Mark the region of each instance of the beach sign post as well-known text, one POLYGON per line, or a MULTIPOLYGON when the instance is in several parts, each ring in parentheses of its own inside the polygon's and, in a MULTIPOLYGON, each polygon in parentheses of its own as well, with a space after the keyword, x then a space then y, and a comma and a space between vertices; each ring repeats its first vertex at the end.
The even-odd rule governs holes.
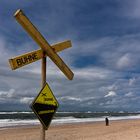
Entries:
POLYGON ((41 72, 42 82, 42 89, 31 105, 31 107, 41 122, 42 124, 40 136, 40 140, 45 140, 45 130, 48 129, 50 123, 58 107, 58 103, 49 86, 46 82, 46 61, 47 63, 46 57, 48 56, 58 67, 65 75, 69 80, 72 80, 74 76, 73 72, 70 69, 59 56, 57 53, 58 52, 70 47, 71 47, 71 42, 70 40, 59 43, 51 46, 45 39, 38 30, 31 22, 23 12, 22 10, 17 10, 14 15, 14 16, 16 19, 27 32, 40 47, 41 49, 18 56, 14 57, 10 59, 9 60, 10 65, 12 70, 14 70, 34 62, 40 59, 42 59, 41 72), (45 119, 48 118, 47 120, 45 119))

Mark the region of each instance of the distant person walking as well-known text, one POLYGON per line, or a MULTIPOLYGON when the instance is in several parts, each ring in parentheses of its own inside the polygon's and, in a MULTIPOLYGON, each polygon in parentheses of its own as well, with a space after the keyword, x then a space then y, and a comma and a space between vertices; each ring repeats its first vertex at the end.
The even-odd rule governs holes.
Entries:
POLYGON ((105 120, 106 126, 109 126, 109 120, 106 116, 105 120))

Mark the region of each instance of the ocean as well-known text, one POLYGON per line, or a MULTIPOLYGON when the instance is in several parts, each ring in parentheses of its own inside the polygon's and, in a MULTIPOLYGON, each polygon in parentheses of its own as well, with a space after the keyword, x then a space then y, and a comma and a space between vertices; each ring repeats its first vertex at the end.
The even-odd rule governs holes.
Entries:
MULTIPOLYGON (((94 122, 105 121, 105 118, 108 117, 110 121, 113 120, 121 120, 136 119, 140 119, 140 112, 126 112, 120 111, 122 112, 57 112, 53 119, 51 123, 51 125, 57 125, 71 123, 89 122, 94 122)), ((39 125, 40 123, 39 121, 33 112, 0 112, 0 129, 2 129, 7 127, 24 126, 28 126, 39 125)))

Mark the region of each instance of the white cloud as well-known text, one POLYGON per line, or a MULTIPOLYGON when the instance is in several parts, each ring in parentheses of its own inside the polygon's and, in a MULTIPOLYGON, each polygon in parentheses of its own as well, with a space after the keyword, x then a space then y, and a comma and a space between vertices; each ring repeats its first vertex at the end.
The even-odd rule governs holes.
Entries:
POLYGON ((129 92, 125 94, 126 97, 130 97, 134 96, 133 92, 129 92))
POLYGON ((109 91, 109 93, 103 97, 113 97, 117 95, 115 91, 109 91))
POLYGON ((113 84, 107 87, 107 89, 111 91, 112 90, 117 90, 118 88, 119 87, 115 84, 113 84))
POLYGON ((134 86, 132 85, 136 82, 136 78, 134 77, 130 79, 129 80, 129 86, 134 86))
POLYGON ((35 98, 31 97, 24 97, 20 99, 20 103, 25 104, 30 104, 33 100, 35 98))
MULTIPOLYGON (((68 66, 71 68, 75 75, 73 80, 69 81, 60 71, 54 63, 49 60, 49 64, 47 64, 47 80, 52 88, 56 96, 60 100, 65 101, 74 102, 75 105, 80 106, 83 102, 87 101, 87 103, 95 105, 101 104, 99 105, 105 104, 105 100, 109 99, 103 97, 115 97, 115 99, 118 97, 116 93, 122 92, 123 94, 131 91, 135 93, 134 91, 139 90, 139 86, 134 87, 135 79, 134 77, 129 80, 124 78, 126 73, 118 72, 114 66, 119 58, 120 62, 118 61, 120 67, 122 68, 131 66, 132 59, 135 53, 137 59, 133 59, 135 65, 135 60, 139 60, 139 53, 140 51, 138 45, 139 41, 135 39, 136 36, 120 38, 107 38, 99 39, 95 41, 83 42, 76 43, 69 51, 65 51, 62 55, 66 60, 66 64, 68 59, 70 59, 68 66), (81 55, 86 55, 86 56, 94 54, 99 56, 97 57, 102 61, 104 65, 83 67, 83 68, 72 67, 75 59, 81 55), (104 93, 108 93, 108 94, 104 96, 104 93), (119 46, 115 47, 116 43, 119 46), (130 91, 127 87, 131 88, 130 91), (97 102, 94 102, 95 100, 96 98, 97 102)), ((25 51, 28 45, 28 43, 24 46, 25 50, 19 51, 20 50, 14 52, 6 49, 7 44, 3 39, 2 48, 0 45, 2 52, 0 57, 0 61, 2 64, 0 70, 0 88, 3 88, 2 92, 0 96, 3 97, 0 101, 7 101, 7 96, 14 103, 16 103, 18 97, 19 102, 23 104, 30 103, 33 98, 39 93, 41 85, 41 74, 40 61, 17 70, 13 71, 8 67, 4 67, 3 58, 7 58, 4 61, 7 62, 8 55, 13 56, 18 55, 25 51), (6 91, 7 87, 9 89, 15 89, 10 91, 10 90, 6 91)), ((114 102, 114 105, 119 99, 113 102, 107 103, 110 108, 114 102)), ((131 96, 130 92, 129 94, 125 96, 131 96)), ((120 99, 120 105, 122 100, 120 99)), ((139 34, 137 37, 139 38, 139 34)))
POLYGON ((129 55, 128 53, 124 55, 120 58, 119 59, 117 63, 117 66, 119 69, 128 68, 131 66, 132 66, 133 62, 132 63, 132 59, 130 55, 130 53, 129 55))
POLYGON ((63 101, 70 100, 77 101, 81 101, 81 99, 76 97, 66 96, 62 97, 58 98, 58 99, 63 101))
MULTIPOLYGON (((68 100, 73 102, 79 107, 79 101, 82 105, 82 102, 88 101, 89 105, 94 104, 93 106, 104 105, 107 99, 109 107, 111 107, 119 102, 119 104, 128 103, 128 101, 118 97, 116 93, 119 93, 120 97, 129 97, 136 93, 139 95, 140 87, 139 88, 140 81, 137 77, 140 75, 135 73, 132 70, 139 72, 140 66, 139 67, 140 57, 140 34, 132 34, 132 30, 137 30, 138 22, 130 20, 129 24, 122 25, 123 19, 117 28, 118 29, 125 27, 121 33, 125 33, 129 32, 129 35, 119 36, 117 37, 116 27, 112 34, 116 33, 116 37, 109 36, 105 36, 102 38, 96 38, 96 30, 92 39, 91 31, 88 39, 79 39, 84 36, 80 32, 84 33, 85 38, 89 35, 88 28, 81 28, 86 22, 82 26, 78 26, 83 30, 79 31, 71 24, 77 10, 74 8, 75 1, 64 1, 65 7, 62 8, 62 4, 59 2, 55 3, 50 0, 46 4, 49 8, 54 7, 50 12, 44 12, 39 6, 37 14, 33 16, 32 11, 30 14, 34 23, 39 27, 41 32, 49 38, 49 43, 53 42, 62 41, 67 38, 72 40, 72 48, 65 51, 60 54, 64 60, 69 66, 75 74, 74 79, 70 81, 64 76, 53 62, 47 59, 47 80, 52 88, 57 98, 66 101, 68 100), (91 61, 96 62, 86 67, 83 63, 83 68, 77 68, 76 59, 81 60, 81 56, 85 58, 91 56, 91 61), (113 101, 109 98, 103 98, 105 97, 115 97, 116 100, 113 101), (133 27, 130 32, 126 30, 129 26, 133 27), (129 67, 129 73, 122 71, 124 70, 128 70, 129 67), (130 78, 130 77, 134 75, 137 78, 130 78), (104 92, 109 94, 104 96, 104 92), (97 102, 93 102, 95 98, 97 102), (63 27, 63 32, 60 28, 63 27), (47 16, 46 13, 50 13, 47 16), (47 27, 47 30, 43 30, 47 27)), ((1 63, 0 72, 0 102, 9 102, 9 100, 14 103, 19 102, 23 104, 29 103, 38 93, 41 88, 41 66, 39 61, 14 71, 11 70, 8 66, 8 58, 22 54, 38 47, 33 40, 26 39, 24 32, 18 24, 11 18, 6 20, 4 16, 0 16, 2 23, 6 23, 1 28, 1 33, 5 33, 6 39, 0 35, 0 65, 1 63), (12 34, 14 30, 16 34, 12 34), (6 26, 10 24, 10 26, 6 26)), ((116 8, 116 12, 119 12, 117 20, 120 15, 132 18, 140 18, 140 0, 124 0, 119 2, 121 8, 116 8), (117 9, 122 9, 123 9, 118 11, 117 9)), ((13 9, 21 4, 18 0, 16 0, 9 5, 7 5, 7 0, 0 5, 4 8, 9 6, 13 9)), ((28 8, 38 4, 40 1, 31 2, 33 1, 23 2, 22 6, 28 8)), ((10 14, 11 10, 6 12, 10 14)), ((93 21, 89 19, 92 23, 93 21)))
POLYGON ((0 91, 0 98, 2 98, 6 99, 7 97, 10 98, 14 96, 15 90, 13 89, 8 90, 10 91, 0 91))
POLYGON ((63 97, 59 97, 58 100, 65 101, 69 100, 81 102, 86 101, 97 99, 94 97, 75 97, 69 96, 65 96, 63 97))
MULTIPOLYGON (((110 84, 112 85, 108 85, 108 84, 105 86, 100 87, 99 90, 100 92, 107 93, 109 91, 115 91, 119 90, 120 86, 117 82, 117 80, 116 80, 112 83, 110 84)), ((111 77, 114 79, 116 78, 111 77)))
POLYGON ((140 1, 138 0, 132 0, 134 1, 130 0, 123 0, 125 1, 121 4, 123 4, 122 7, 122 15, 130 18, 140 18, 140 1))
POLYGON ((74 70, 75 74, 75 76, 78 76, 79 78, 88 79, 92 78, 97 79, 105 79, 110 75, 112 74, 112 71, 105 69, 94 67, 89 67, 85 68, 78 68, 74 70))

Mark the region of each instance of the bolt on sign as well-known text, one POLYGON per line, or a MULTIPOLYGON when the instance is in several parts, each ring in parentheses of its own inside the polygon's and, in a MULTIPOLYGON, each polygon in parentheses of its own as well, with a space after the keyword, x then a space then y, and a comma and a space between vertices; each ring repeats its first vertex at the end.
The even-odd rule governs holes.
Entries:
POLYGON ((59 106, 57 101, 50 88, 48 84, 46 82, 46 84, 39 93, 38 95, 32 103, 31 106, 32 109, 42 124, 46 130, 47 130, 55 113, 58 107, 59 106))

